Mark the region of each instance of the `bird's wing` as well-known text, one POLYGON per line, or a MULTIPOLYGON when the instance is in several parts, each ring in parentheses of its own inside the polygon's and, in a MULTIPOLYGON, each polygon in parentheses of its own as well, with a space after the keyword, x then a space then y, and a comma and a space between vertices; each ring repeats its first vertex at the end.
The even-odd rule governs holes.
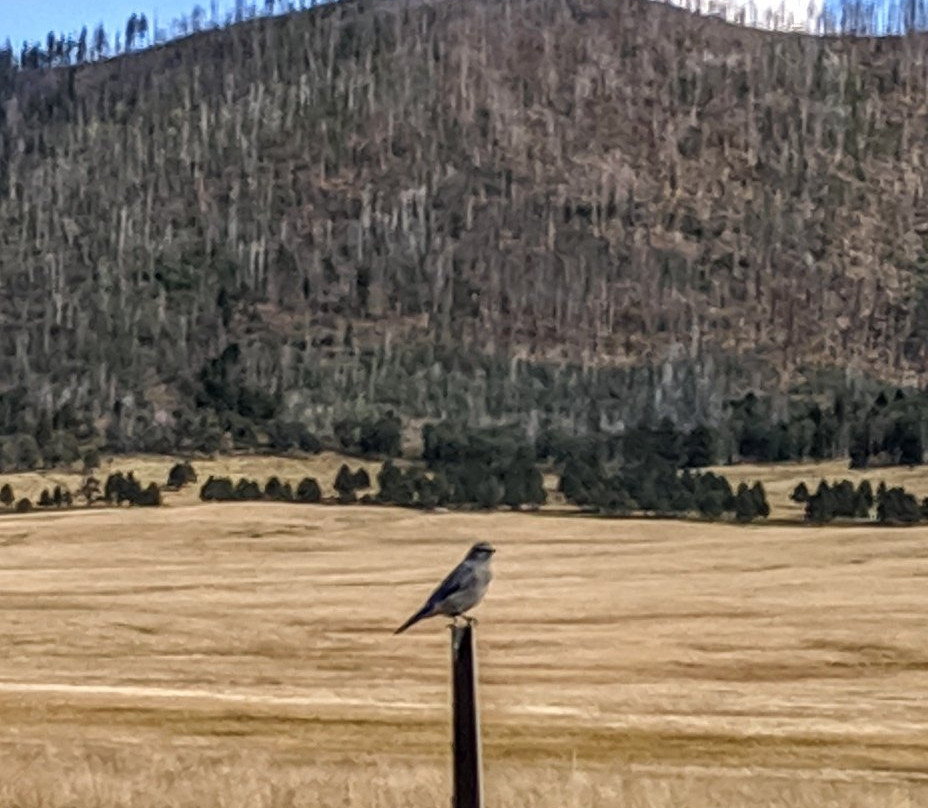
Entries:
POLYGON ((427 606, 433 606, 441 602, 451 595, 475 584, 476 572, 474 566, 466 561, 463 561, 443 580, 430 596, 427 602, 427 606))

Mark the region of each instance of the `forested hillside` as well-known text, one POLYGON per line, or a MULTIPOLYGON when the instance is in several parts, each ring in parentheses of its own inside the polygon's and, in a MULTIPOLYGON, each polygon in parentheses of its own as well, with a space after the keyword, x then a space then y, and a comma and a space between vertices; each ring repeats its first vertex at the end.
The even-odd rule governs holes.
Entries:
POLYGON ((195 35, 169 45, 95 64, 25 70, 0 64, 0 433, 98 434, 112 449, 194 448, 191 435, 227 433, 242 441, 273 424, 299 421, 326 435, 344 417, 396 412, 403 420, 518 421, 531 431, 550 423, 569 432, 623 427, 668 416, 685 429, 744 416, 729 403, 754 390, 752 417, 786 424, 803 396, 836 420, 828 452, 848 451, 851 413, 871 407, 877 383, 921 385, 928 370, 928 200, 925 187, 928 69, 925 38, 839 39, 750 31, 642 0, 478 0, 432 3, 346 2, 195 35))

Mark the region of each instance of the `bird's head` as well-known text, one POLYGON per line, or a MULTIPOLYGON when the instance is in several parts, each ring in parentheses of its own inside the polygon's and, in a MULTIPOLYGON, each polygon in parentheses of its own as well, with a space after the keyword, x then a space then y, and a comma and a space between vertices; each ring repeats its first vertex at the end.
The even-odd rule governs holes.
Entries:
POLYGON ((471 560, 488 561, 495 552, 495 548, 490 543, 482 541, 473 545, 468 554, 468 559, 471 560))

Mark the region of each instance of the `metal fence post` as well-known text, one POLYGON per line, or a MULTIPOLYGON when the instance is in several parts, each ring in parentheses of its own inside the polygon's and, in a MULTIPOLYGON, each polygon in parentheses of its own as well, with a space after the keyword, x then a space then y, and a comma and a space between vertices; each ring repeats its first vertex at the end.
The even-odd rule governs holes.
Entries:
POLYGON ((472 623, 461 625, 454 624, 451 629, 453 696, 453 745, 454 773, 452 808, 483 808, 481 747, 477 695, 477 674, 475 636, 472 623))

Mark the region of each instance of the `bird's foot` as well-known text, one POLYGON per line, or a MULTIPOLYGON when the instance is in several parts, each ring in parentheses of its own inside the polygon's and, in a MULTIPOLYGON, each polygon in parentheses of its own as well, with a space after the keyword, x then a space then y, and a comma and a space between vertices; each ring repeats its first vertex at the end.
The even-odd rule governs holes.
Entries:
POLYGON ((467 626, 474 626, 478 625, 478 621, 476 617, 471 616, 467 615, 462 615, 462 618, 467 626))

